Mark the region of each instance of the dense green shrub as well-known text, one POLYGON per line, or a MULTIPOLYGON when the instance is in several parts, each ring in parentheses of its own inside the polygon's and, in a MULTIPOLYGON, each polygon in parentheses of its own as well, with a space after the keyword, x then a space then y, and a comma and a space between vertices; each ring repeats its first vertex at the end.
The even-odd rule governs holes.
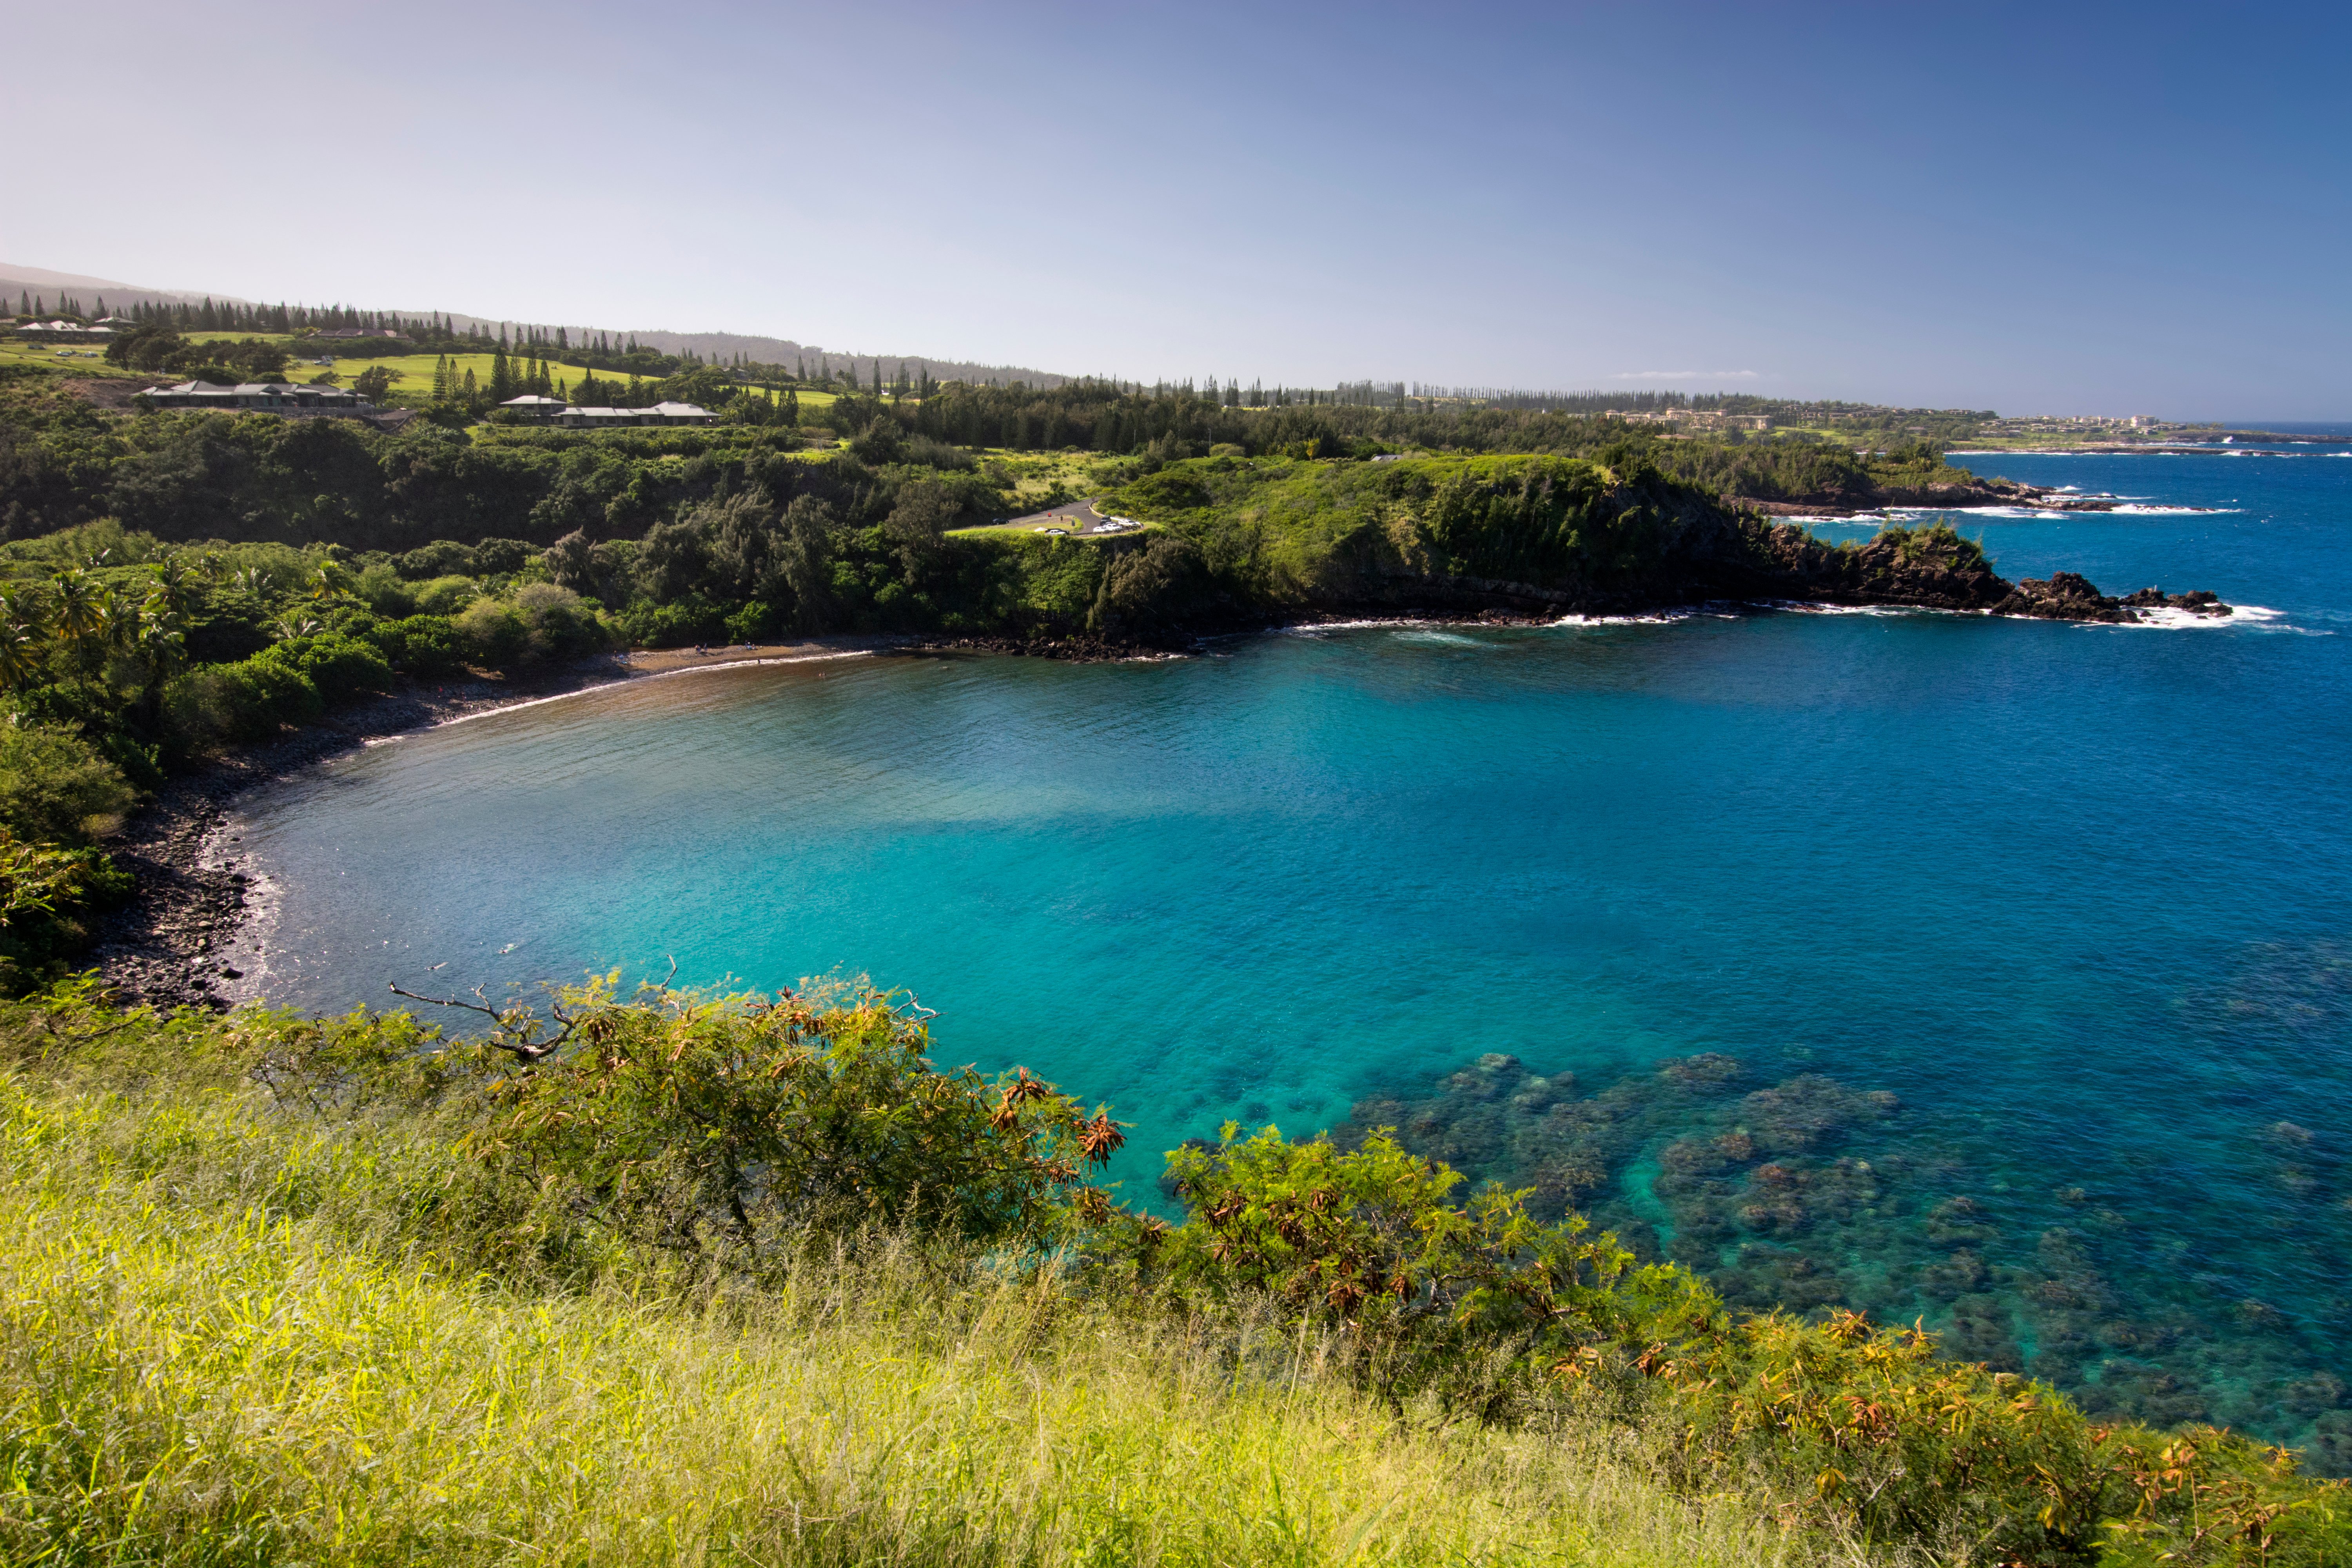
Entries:
POLYGON ((451 574, 437 576, 418 585, 410 596, 416 613, 451 617, 482 595, 481 585, 471 576, 451 574))
POLYGON ((970 1239, 1041 1241, 1063 1235, 1074 1215, 1108 1215, 1108 1201, 1083 1175, 1124 1142, 1117 1124, 1022 1071, 991 1082, 967 1069, 940 1073, 927 1061, 921 1015, 902 998, 858 987, 835 994, 713 997, 649 987, 635 1002, 616 997, 617 973, 552 994, 545 1008, 509 1008, 482 1038, 445 1047, 403 1015, 268 1020, 260 1074, 290 1104, 394 1102, 433 1110, 470 1152, 477 1204, 507 1214, 499 1236, 567 1273, 606 1268, 614 1240, 694 1251, 715 1247, 759 1250, 782 1233, 811 1224, 923 1223, 970 1239))
POLYGON ((285 725, 315 719, 323 710, 320 692, 308 678, 286 662, 258 656, 234 664, 201 666, 174 678, 164 687, 162 701, 167 731, 181 752, 209 750, 229 742, 250 742, 271 738, 285 725))
POLYGON ((82 844, 106 831, 135 803, 136 795, 117 765, 101 755, 76 729, 54 723, 0 722, 0 827, 19 838, 58 844, 82 844))
POLYGON ((390 563, 377 562, 360 571, 352 584, 352 592, 377 616, 397 620, 415 612, 415 590, 390 563))
POLYGON ((89 935, 84 921, 89 914, 119 906, 132 891, 133 879, 96 848, 69 848, 25 841, 0 826, 0 994, 15 996, 36 985, 57 982, 64 976, 64 960, 87 946, 89 935))
POLYGON ((366 635, 391 665, 415 679, 435 679, 453 673, 463 667, 465 647, 454 623, 445 616, 417 615, 396 620, 379 622, 366 635))
POLYGON ((463 647, 473 662, 499 670, 516 668, 529 659, 531 627, 513 601, 484 597, 474 601, 455 617, 453 625, 463 647))
POLYGON ((529 657, 534 660, 553 661, 577 658, 604 649, 607 637, 593 608, 573 590, 545 582, 524 584, 515 591, 514 605, 530 630, 529 657))
POLYGON ((275 646, 251 661, 277 663, 297 673, 314 687, 322 701, 332 706, 362 695, 387 691, 394 679, 384 655, 371 643, 333 633, 289 639, 275 646))
POLYGON ((621 626, 631 643, 646 647, 662 648, 721 642, 729 637, 727 613, 725 608, 696 595, 674 603, 658 605, 642 601, 632 605, 620 618, 621 626))
POLYGON ((395 558, 393 563, 400 576, 412 581, 421 581, 456 575, 471 576, 477 570, 475 553, 471 547, 448 540, 436 540, 431 543, 405 552, 395 558))

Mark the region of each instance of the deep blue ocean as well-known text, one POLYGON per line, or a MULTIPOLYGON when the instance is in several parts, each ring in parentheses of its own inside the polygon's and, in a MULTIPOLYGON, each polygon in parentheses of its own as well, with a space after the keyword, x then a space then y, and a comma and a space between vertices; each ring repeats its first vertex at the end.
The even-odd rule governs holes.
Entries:
POLYGON ((461 722, 364 750, 251 803, 238 831, 279 901, 264 977, 271 1000, 321 1010, 386 1000, 385 984, 508 987, 611 965, 762 987, 860 971, 936 1006, 940 1060, 1031 1068, 1137 1124, 1117 1173, 1133 1199, 1158 1204, 1159 1152, 1232 1119, 1297 1133, 1394 1124, 1415 1147, 1594 1213, 1641 1250, 1705 1269, 1743 1305, 1850 1303, 1943 1330, 1954 1352, 2052 1378, 2096 1411, 2221 1421, 2312 1447, 2315 1468, 2352 1469, 2352 442, 2297 456, 1956 457, 1981 472, 2137 499, 2113 513, 1965 516, 2010 577, 2079 570, 2105 590, 2210 588, 2250 612, 2229 625, 2116 628, 1930 614, 1728 611, 1530 629, 1391 625, 1234 637, 1187 659, 1088 666, 998 657, 866 657, 660 679, 461 722))

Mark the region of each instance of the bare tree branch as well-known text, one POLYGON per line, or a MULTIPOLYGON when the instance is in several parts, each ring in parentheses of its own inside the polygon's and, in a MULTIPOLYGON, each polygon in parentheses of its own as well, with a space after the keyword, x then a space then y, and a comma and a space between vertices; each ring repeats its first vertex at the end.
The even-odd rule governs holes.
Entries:
MULTIPOLYGON (((396 994, 432 1005, 477 1012, 491 1018, 497 1026, 486 1039, 486 1043, 526 1061, 537 1061, 551 1055, 566 1042, 578 1027, 579 1020, 563 1013, 560 1003, 551 1004, 550 1012, 562 1029, 545 1041, 535 1037, 539 1023, 527 1007, 502 1012, 483 1001, 473 1004, 454 998, 436 998, 407 991, 391 982, 387 988, 396 994)), ((475 987, 475 996, 483 997, 483 987, 475 987)))

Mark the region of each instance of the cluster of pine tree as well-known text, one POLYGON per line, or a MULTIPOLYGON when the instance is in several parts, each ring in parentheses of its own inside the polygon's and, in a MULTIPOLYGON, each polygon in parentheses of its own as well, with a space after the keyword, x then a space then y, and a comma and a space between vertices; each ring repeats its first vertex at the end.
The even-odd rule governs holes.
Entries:
POLYGON ((19 320, 40 320, 55 317, 75 320, 85 323, 108 314, 103 296, 98 297, 96 311, 87 310, 79 300, 61 294, 53 311, 44 297, 22 292, 16 313, 19 320))

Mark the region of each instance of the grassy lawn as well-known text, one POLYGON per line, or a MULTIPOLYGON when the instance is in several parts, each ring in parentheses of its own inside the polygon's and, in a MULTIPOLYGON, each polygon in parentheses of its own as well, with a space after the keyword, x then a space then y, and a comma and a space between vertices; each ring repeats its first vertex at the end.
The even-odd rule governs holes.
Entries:
MULTIPOLYGON (((429 399, 437 356, 432 353, 400 356, 365 357, 338 355, 331 370, 343 384, 371 366, 383 366, 397 376, 389 401, 395 405, 418 405, 429 399)), ((451 355, 453 373, 460 377, 470 368, 479 386, 488 385, 494 356, 489 353, 451 355)), ((191 341, 238 341, 255 334, 285 345, 299 354, 316 344, 281 335, 225 332, 189 333, 191 341)), ((558 360, 551 363, 551 374, 575 388, 587 373, 587 367, 558 360)), ((831 405, 837 399, 835 394, 803 390, 798 395, 803 412, 831 405)), ((321 367, 299 358, 286 371, 289 380, 307 383, 320 374, 321 367)), ((598 371, 596 379, 626 384, 626 374, 598 371)))
POLYGON ((7 338, 0 340, 0 363, 35 363, 88 376, 124 374, 103 362, 101 350, 63 344, 7 338))
POLYGON ((1106 470, 1111 466, 1099 455, 1070 450, 1056 452, 1030 452, 991 447, 976 453, 984 467, 1002 468, 1012 478, 1016 516, 1095 495, 1117 483, 1117 477, 1106 470))

